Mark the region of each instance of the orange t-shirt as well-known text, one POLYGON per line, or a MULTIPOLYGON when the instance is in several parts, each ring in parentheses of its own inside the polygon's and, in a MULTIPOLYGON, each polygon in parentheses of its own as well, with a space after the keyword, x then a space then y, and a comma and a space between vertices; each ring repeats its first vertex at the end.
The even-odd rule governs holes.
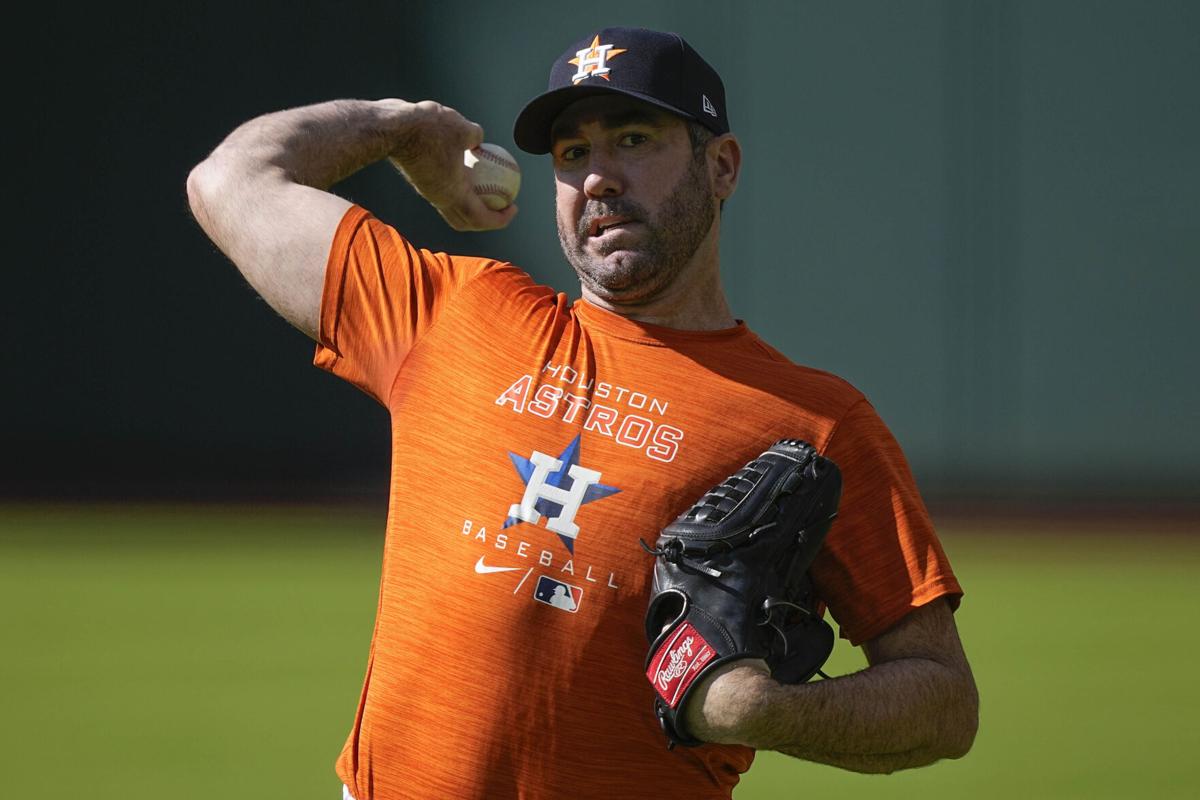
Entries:
POLYGON ((391 412, 393 464, 378 614, 360 707, 336 770, 358 800, 412 798, 727 798, 754 756, 748 747, 710 745, 669 750, 652 711, 654 693, 643 672, 647 648, 643 625, 653 561, 640 547, 709 488, 782 437, 808 439, 841 467, 844 483, 841 511, 811 572, 821 598, 851 643, 870 639, 935 597, 961 595, 897 443, 860 392, 831 374, 794 365, 741 324, 723 331, 687 332, 639 323, 550 291, 510 264, 422 251, 357 206, 339 225, 328 262, 315 363, 370 393, 391 412))

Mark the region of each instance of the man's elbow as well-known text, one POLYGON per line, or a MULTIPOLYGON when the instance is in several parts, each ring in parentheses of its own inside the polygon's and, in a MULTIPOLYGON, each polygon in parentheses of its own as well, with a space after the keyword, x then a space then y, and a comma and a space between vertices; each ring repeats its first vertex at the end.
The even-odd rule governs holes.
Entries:
POLYGON ((208 215, 206 211, 210 206, 211 200, 218 192, 219 175, 209 159, 199 163, 189 172, 186 182, 186 190, 189 207, 196 219, 203 225, 208 215))
POLYGON ((971 750, 978 730, 979 720, 979 701, 977 689, 972 679, 952 709, 948 710, 946 717, 947 723, 943 729, 940 758, 958 759, 964 756, 971 750))
POLYGON ((186 178, 186 190, 189 209, 202 230, 221 249, 227 253, 234 242, 232 238, 237 232, 237 209, 244 204, 244 189, 248 184, 231 166, 228 159, 215 154, 193 167, 186 178))
POLYGON ((944 710, 938 732, 924 745, 901 756, 895 760, 884 759, 870 765, 875 768, 859 771, 889 774, 898 771, 929 766, 946 759, 959 759, 966 755, 972 748, 978 727, 978 696, 972 695, 944 710))

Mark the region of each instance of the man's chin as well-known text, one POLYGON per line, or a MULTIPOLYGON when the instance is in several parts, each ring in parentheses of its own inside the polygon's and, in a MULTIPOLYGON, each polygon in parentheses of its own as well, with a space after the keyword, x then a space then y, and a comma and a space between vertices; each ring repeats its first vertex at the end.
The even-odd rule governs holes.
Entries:
POLYGON ((585 280, 581 281, 596 298, 615 305, 631 306, 641 304, 654 298, 660 288, 651 276, 624 273, 610 274, 600 275, 590 274, 585 280))
POLYGON ((640 261, 644 261, 648 259, 647 253, 641 249, 627 245, 623 246, 612 243, 605 246, 596 246, 588 249, 585 254, 590 261, 610 269, 620 269, 621 265, 640 261))
POLYGON ((645 281, 652 271, 643 255, 635 251, 619 250, 600 257, 589 258, 584 271, 590 279, 590 282, 611 291, 622 291, 645 281))

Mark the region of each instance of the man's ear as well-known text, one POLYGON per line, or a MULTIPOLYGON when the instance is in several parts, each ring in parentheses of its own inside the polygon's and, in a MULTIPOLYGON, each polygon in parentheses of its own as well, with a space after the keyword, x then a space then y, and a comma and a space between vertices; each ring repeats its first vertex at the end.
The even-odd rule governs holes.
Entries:
POLYGON ((706 152, 714 196, 722 201, 729 198, 735 191, 740 174, 741 160, 741 145, 733 134, 723 134, 713 138, 707 143, 706 152))

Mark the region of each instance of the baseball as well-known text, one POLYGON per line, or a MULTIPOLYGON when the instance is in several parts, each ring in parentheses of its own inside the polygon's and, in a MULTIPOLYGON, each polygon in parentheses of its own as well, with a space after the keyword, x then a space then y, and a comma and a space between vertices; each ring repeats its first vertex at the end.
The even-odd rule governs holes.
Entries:
POLYGON ((519 190, 521 179, 520 168, 513 156, 502 147, 489 143, 484 143, 475 148, 464 152, 464 164, 470 172, 474 191, 488 208, 494 210, 501 210, 512 204, 519 190))

